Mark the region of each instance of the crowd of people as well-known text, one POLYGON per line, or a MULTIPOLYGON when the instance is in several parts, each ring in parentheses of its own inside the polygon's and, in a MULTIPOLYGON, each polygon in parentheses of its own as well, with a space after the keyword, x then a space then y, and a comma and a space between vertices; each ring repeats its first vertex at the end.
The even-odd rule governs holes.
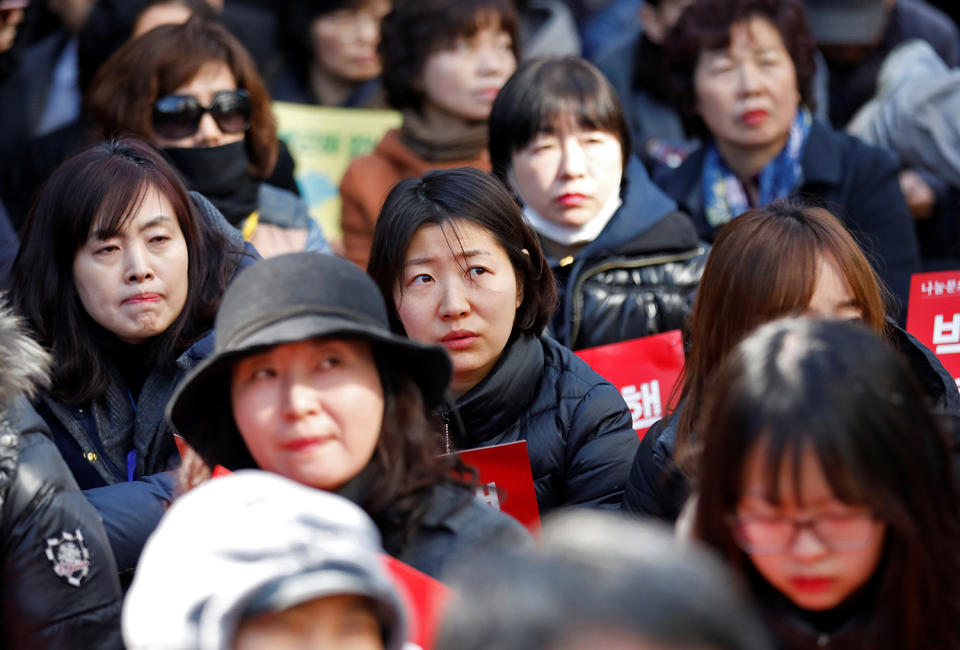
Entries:
POLYGON ((912 273, 960 266, 960 29, 952 16, 923 0, 0 0, 0 646, 12 648, 410 648, 414 638, 441 649, 960 649, 960 391, 935 354, 903 329, 912 273), (370 152, 352 159, 340 183, 340 231, 325 233, 300 194, 292 151, 279 136, 273 100, 360 110, 390 108, 400 117, 370 152), (667 413, 640 437, 621 391, 574 352, 681 329, 685 361, 667 413), (524 442, 540 524, 529 527, 480 498, 479 474, 460 453, 524 442), (426 617, 397 572, 444 588, 446 606, 426 617))

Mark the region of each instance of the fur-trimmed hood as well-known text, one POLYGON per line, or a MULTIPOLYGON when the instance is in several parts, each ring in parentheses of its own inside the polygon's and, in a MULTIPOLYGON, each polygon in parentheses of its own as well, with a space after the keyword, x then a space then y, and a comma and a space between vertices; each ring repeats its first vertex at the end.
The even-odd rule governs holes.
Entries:
POLYGON ((31 397, 37 389, 47 387, 49 383, 49 369, 51 360, 49 354, 27 334, 21 320, 8 305, 5 296, 0 295, 0 405, 7 406, 21 393, 31 397))

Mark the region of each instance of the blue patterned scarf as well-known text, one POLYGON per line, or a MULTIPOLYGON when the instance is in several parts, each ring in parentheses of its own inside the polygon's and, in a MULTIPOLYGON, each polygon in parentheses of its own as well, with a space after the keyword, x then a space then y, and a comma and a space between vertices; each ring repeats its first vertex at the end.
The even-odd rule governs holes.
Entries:
MULTIPOLYGON (((715 144, 710 144, 707 149, 702 168, 703 193, 706 219, 711 226, 715 228, 729 221, 752 207, 748 194, 743 185, 722 159, 715 144)), ((801 158, 812 121, 812 114, 806 108, 799 110, 791 126, 786 147, 759 173, 757 205, 762 206, 786 196, 802 183, 801 158)))

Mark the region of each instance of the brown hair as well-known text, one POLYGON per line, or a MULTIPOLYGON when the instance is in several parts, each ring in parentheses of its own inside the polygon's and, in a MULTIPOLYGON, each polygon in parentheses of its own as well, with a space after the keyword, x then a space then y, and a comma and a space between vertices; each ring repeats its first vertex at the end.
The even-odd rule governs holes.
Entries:
POLYGON ((700 56, 706 50, 714 50, 729 47, 730 33, 733 26, 756 17, 768 20, 778 31, 795 67, 801 105, 811 108, 815 108, 814 81, 816 70, 815 51, 816 45, 814 37, 808 26, 804 7, 801 0, 697 0, 686 9, 664 42, 664 53, 669 82, 683 110, 704 135, 710 133, 696 115, 696 94, 693 75, 700 56))
POLYGON ((269 95, 251 56, 239 41, 222 25, 194 16, 183 25, 162 25, 124 44, 103 65, 94 78, 86 99, 87 105, 99 129, 106 138, 129 133, 152 142, 156 140, 152 117, 154 103, 194 78, 205 63, 223 62, 234 76, 238 88, 250 93, 251 109, 250 127, 244 140, 251 163, 250 174, 263 178, 270 176, 277 159, 277 125, 270 106, 269 95))
POLYGON ((884 292, 861 248, 838 219, 826 210, 786 199, 746 212, 721 228, 706 263, 697 296, 687 323, 685 334, 689 350, 682 374, 681 408, 678 414, 675 453, 677 464, 687 474, 691 474, 700 444, 695 438, 710 377, 733 347, 757 326, 780 317, 799 314, 806 309, 816 288, 820 261, 823 256, 833 261, 848 284, 856 307, 861 311, 864 323, 879 334, 885 331, 884 292))
POLYGON ((378 48, 383 67, 381 78, 388 100, 393 107, 399 110, 410 108, 420 111, 424 94, 419 88, 424 65, 430 55, 453 47, 460 38, 471 38, 494 18, 496 24, 511 36, 514 56, 519 60, 519 42, 516 10, 510 0, 394 0, 393 7, 381 23, 381 38, 378 48))

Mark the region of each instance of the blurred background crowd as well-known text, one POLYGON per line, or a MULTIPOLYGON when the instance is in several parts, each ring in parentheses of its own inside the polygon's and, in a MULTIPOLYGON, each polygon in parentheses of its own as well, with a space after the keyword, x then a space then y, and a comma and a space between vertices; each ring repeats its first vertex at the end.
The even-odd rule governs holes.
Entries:
POLYGON ((462 649, 960 648, 960 391, 937 355, 904 329, 913 273, 960 268, 960 6, 942 0, 0 0, 0 589, 3 647, 462 649), (576 352, 681 330, 684 364, 661 418, 638 437, 635 408, 576 352), (384 127, 351 153, 333 184, 333 220, 318 218, 305 179, 306 156, 281 119, 294 105, 337 109, 303 114, 332 133, 372 114, 384 127), (521 522, 489 503, 505 498, 458 454, 521 442, 537 523, 521 522), (425 613, 410 584, 431 585, 443 603, 425 613))

